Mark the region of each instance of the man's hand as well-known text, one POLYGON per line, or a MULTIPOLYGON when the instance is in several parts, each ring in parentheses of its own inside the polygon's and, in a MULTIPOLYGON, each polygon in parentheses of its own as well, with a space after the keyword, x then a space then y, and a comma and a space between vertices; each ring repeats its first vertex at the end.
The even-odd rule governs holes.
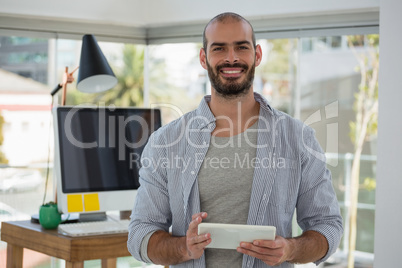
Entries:
POLYGON ((265 263, 271 266, 278 265, 290 259, 290 255, 292 252, 292 246, 290 241, 280 236, 276 236, 275 240, 256 240, 251 243, 243 242, 240 245, 237 249, 238 252, 252 256, 261 260, 265 263))
POLYGON ((203 253, 206 246, 211 243, 211 239, 209 233, 201 235, 198 235, 198 226, 202 221, 204 219, 208 216, 206 212, 201 212, 193 215, 186 234, 186 240, 187 250, 188 254, 191 259, 197 259, 201 257, 203 253))
POLYGON ((317 261, 325 256, 329 247, 327 240, 323 235, 315 231, 310 230, 303 233, 301 236, 293 238, 284 238, 280 236, 276 236, 275 240, 255 240, 251 243, 242 242, 237 249, 238 252, 249 255, 258 259, 271 266, 278 265, 286 261, 292 263, 305 263, 317 261))
POLYGON ((210 234, 198 235, 198 225, 207 217, 207 213, 203 212, 193 215, 187 231, 186 236, 175 237, 165 231, 159 230, 152 234, 148 243, 148 257, 154 264, 169 265, 178 264, 193 259, 197 259, 201 257, 205 248, 211 241, 210 234))

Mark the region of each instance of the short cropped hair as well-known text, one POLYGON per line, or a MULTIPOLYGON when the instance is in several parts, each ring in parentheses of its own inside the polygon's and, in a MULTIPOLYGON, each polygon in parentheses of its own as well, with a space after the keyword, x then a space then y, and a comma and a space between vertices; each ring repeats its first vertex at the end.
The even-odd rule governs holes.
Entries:
POLYGON ((254 30, 250 22, 240 15, 237 14, 232 12, 226 12, 218 15, 211 19, 205 27, 203 33, 203 47, 206 53, 207 43, 208 41, 206 37, 206 30, 210 24, 217 22, 224 22, 231 19, 237 21, 237 22, 242 21, 246 22, 251 28, 252 30, 252 38, 253 46, 256 47, 256 40, 254 30))

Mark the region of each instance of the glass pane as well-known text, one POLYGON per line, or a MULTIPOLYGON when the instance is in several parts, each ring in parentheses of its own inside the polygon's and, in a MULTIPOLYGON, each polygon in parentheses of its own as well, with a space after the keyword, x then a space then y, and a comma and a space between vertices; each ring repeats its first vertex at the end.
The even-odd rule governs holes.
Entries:
POLYGON ((199 62, 199 52, 202 45, 195 43, 186 43, 182 44, 166 44, 149 46, 150 93, 150 104, 161 108, 163 120, 164 125, 165 124, 177 118, 185 113, 197 108, 203 96, 210 91, 209 81, 207 77, 207 72, 201 66, 199 62))
POLYGON ((312 43, 312 50, 301 49, 299 70, 301 94, 301 119, 316 130, 316 136, 326 152, 328 166, 332 173, 333 182, 343 215, 345 231, 341 244, 340 251, 331 258, 329 262, 339 262, 346 265, 349 251, 349 241, 356 240, 354 263, 359 263, 360 267, 372 267, 374 242, 375 189, 376 167, 376 148, 378 105, 378 86, 377 82, 378 68, 378 35, 358 36, 338 36, 300 39, 302 44, 312 43), (353 200, 356 200, 357 216, 353 218, 353 200), (354 227, 357 231, 356 238, 348 237, 354 227), (356 181, 357 187, 353 186, 354 178, 351 174, 357 174, 356 181))
MULTIPOLYGON (((377 112, 370 117, 366 135, 360 147, 356 146, 359 116, 363 112, 358 110, 357 96, 361 93, 363 106, 375 103, 377 97, 378 49, 378 35, 359 35, 355 36, 334 36, 294 39, 259 40, 263 50, 263 60, 256 70, 254 89, 264 95, 274 107, 293 115, 299 113, 295 109, 299 100, 301 120, 311 125, 316 131, 317 138, 326 152, 336 192, 344 219, 345 232, 341 242, 340 250, 327 262, 345 264, 347 259, 350 227, 351 182, 352 166, 359 164, 357 218, 356 223, 357 231, 355 259, 363 267, 372 267, 374 230, 376 173, 376 138, 377 112), (360 153, 360 161, 352 162, 360 153), (300 100, 297 99, 297 89, 300 89, 300 100), (361 153, 356 149, 361 147, 361 153)), ((66 65, 71 72, 79 63, 81 41, 71 40, 54 40, 19 37, 0 37, 0 165, 0 203, 11 207, 5 214, 12 214, 15 219, 29 219, 30 215, 37 212, 39 206, 43 201, 47 169, 48 149, 53 150, 50 109, 51 101, 49 93, 60 80, 66 65), (14 168, 4 168, 6 163, 14 168)), ((200 66, 198 57, 201 44, 187 43, 148 46, 149 55, 150 103, 161 107, 165 124, 196 108, 204 95, 209 94, 210 88, 207 72, 200 66)), ((114 104, 118 106, 143 106, 143 100, 145 46, 105 42, 98 42, 119 81, 115 89, 101 94, 86 94, 75 91, 76 83, 69 84, 67 103, 71 105, 86 103, 114 104)), ((52 169, 49 173, 48 193, 52 193, 52 169)), ((5 250, 5 244, 0 242, 0 251, 5 250)), ((130 257, 127 261, 131 265, 133 261, 130 257)), ((53 199, 47 194, 46 200, 53 199)))
MULTIPOLYGON (((81 41, 71 40, 59 40, 37 39, 22 37, 0 37, 0 221, 27 220, 34 214, 38 213, 39 207, 43 202, 54 200, 52 179, 53 131, 51 124, 51 91, 61 80, 66 65, 70 72, 78 65, 81 49, 81 41), (48 171, 48 159, 50 159, 50 167, 48 171), (45 187, 48 193, 45 198, 45 187)), ((113 89, 101 94, 85 94, 76 90, 76 82, 68 85, 66 105, 74 105, 88 103, 122 106, 143 106, 143 86, 144 46, 128 44, 105 42, 98 43, 119 81, 118 85, 113 89)), ((24 256, 32 267, 50 267, 50 257, 33 251, 24 250, 24 256)), ((124 266, 141 267, 146 266, 130 257, 118 259, 118 265, 124 266)), ((0 256, 6 256, 6 243, 0 241, 0 256)), ((6 258, 0 258, 0 267, 6 267, 6 258)), ((94 261, 94 267, 99 267, 99 261, 94 261)), ((56 99, 60 100, 61 91, 56 99)), ((78 71, 73 76, 77 79, 78 71)), ((91 261, 84 265, 91 265, 91 261)))
POLYGON ((0 63, 1 69, 18 75, 23 77, 32 79, 43 84, 47 84, 48 78, 48 56, 49 44, 47 39, 31 38, 12 36, 13 37, 0 36, 0 63))
POLYGON ((291 115, 294 114, 293 96, 296 85, 296 67, 297 39, 276 39, 274 40, 258 40, 258 44, 261 44, 263 58, 261 64, 256 69, 256 73, 254 83, 254 91, 262 94, 269 102, 273 107, 291 115))
MULTIPOLYGON (((50 88, 47 84, 50 76, 48 69, 49 60, 50 40, 15 36, 9 37, 0 35, 0 223, 4 221, 28 220, 32 214, 37 213, 39 208, 43 201, 47 168, 47 160, 49 156, 49 146, 53 147, 50 124, 50 109, 51 105, 50 88)), ((45 255, 26 250, 24 254, 34 261, 35 265, 50 263, 50 258, 45 255)), ((0 255, 5 257, 6 243, 0 241, 0 255)), ((0 258, 0 267, 5 267, 6 258, 0 258)), ((49 177, 53 176, 50 169, 49 177)), ((51 187, 47 188, 51 192, 51 187)))

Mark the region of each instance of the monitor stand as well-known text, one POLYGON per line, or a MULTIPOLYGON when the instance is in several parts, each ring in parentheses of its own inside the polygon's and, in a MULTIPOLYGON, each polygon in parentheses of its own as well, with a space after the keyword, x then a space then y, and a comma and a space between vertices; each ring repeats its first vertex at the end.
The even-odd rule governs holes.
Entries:
POLYGON ((80 213, 79 216, 79 222, 84 222, 99 221, 103 221, 107 220, 107 217, 105 212, 100 212, 96 213, 80 213))

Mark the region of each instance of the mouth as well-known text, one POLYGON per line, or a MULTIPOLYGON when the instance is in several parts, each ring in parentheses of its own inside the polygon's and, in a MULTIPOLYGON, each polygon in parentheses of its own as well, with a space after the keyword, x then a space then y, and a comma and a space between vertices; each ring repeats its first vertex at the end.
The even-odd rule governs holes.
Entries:
POLYGON ((243 68, 221 68, 219 71, 222 76, 226 78, 237 78, 241 76, 245 71, 243 68))

